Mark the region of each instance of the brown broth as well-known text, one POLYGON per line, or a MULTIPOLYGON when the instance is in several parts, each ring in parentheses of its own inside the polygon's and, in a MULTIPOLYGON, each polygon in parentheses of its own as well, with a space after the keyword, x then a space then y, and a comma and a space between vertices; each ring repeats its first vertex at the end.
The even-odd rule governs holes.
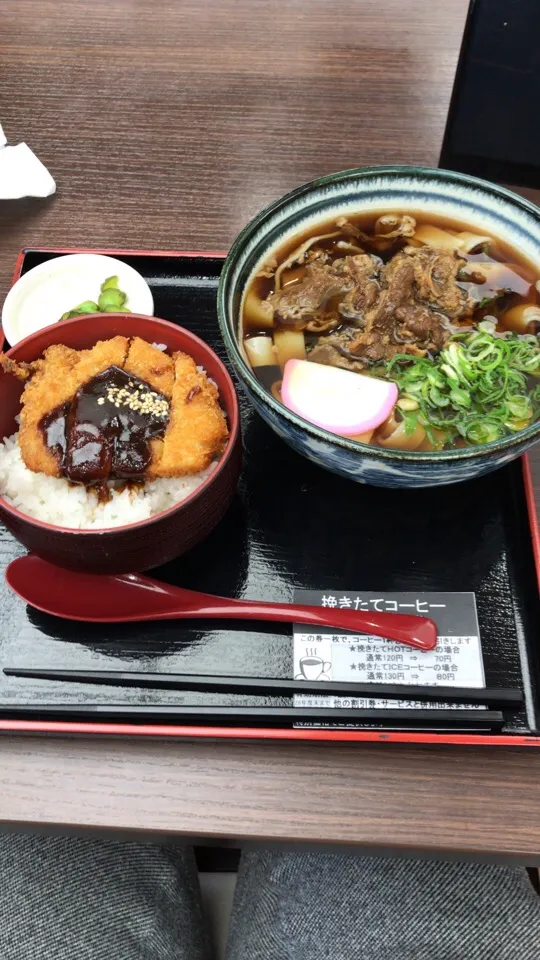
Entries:
MULTIPOLYGON (((526 300, 532 303, 538 302, 538 296, 534 285, 539 276, 533 265, 518 251, 513 247, 494 236, 494 242, 490 247, 490 255, 478 254, 466 254, 466 259, 472 262, 481 261, 511 263, 517 266, 521 275, 531 283, 532 289, 526 300)), ((300 232, 290 239, 271 256, 281 263, 301 244, 311 237, 329 233, 336 229, 335 220, 322 222, 306 231, 300 232)), ((484 235, 482 230, 470 224, 438 216, 425 217, 424 213, 406 212, 416 219, 417 226, 433 225, 443 230, 456 233, 466 231, 484 235)), ((347 220, 367 234, 373 234, 375 223, 381 215, 391 212, 387 210, 347 216, 347 220)), ((254 277, 249 288, 262 300, 274 292, 274 278, 254 277)), ((369 253, 375 253, 386 263, 401 249, 406 245, 402 238, 398 238, 383 252, 360 241, 360 245, 369 253)), ((323 240, 316 248, 327 250, 335 260, 347 254, 336 246, 339 239, 344 239, 343 235, 332 240, 323 240)), ((296 275, 289 282, 300 282, 305 273, 305 269, 296 265, 289 270, 296 275)), ((243 318, 242 325, 244 336, 249 336, 255 331, 260 332, 260 327, 251 327, 243 318)), ((518 297, 517 302, 525 298, 518 297)))
MULTIPOLYGON (((536 288, 539 272, 518 250, 494 236, 488 250, 467 254, 459 253, 467 262, 462 276, 458 275, 456 283, 465 291, 473 293, 480 302, 471 314, 452 322, 453 329, 473 328, 487 316, 494 318, 500 331, 504 329, 500 317, 509 309, 522 304, 538 305, 540 299, 536 288), (480 282, 487 272, 488 282, 480 282), (488 303, 481 303, 488 298, 484 294, 492 296, 488 303), (497 290, 497 298, 493 299, 493 290, 497 290), (484 274, 478 273, 484 263, 484 274)), ((416 245, 413 238, 396 237, 385 241, 375 235, 375 224, 380 216, 392 214, 399 216, 404 212, 385 210, 346 216, 347 221, 370 237, 369 241, 348 236, 336 226, 336 219, 323 221, 291 238, 267 260, 281 265, 303 243, 310 238, 339 231, 339 235, 321 240, 315 245, 315 249, 325 251, 329 256, 329 262, 354 254, 354 251, 341 248, 338 243, 345 241, 362 248, 358 252, 374 254, 385 264, 408 244, 416 245)), ((424 212, 405 211, 416 220, 416 228, 433 227, 451 234, 465 232, 482 236, 490 234, 471 224, 440 216, 426 216, 424 212)), ((241 328, 243 342, 262 335, 273 336, 277 333, 294 330, 296 326, 274 320, 272 326, 247 318, 244 311, 241 328)), ((279 398, 281 372, 277 360, 273 363, 252 364, 255 374, 268 391, 279 398)), ((259 276, 253 279, 247 291, 263 301, 275 291, 274 277, 259 276)), ((307 267, 294 263, 281 273, 281 290, 289 290, 304 279, 307 267)), ((326 333, 310 333, 301 324, 296 328, 303 331, 308 353, 326 333)), ((324 310, 337 313, 337 306, 343 295, 325 302, 324 310)), ((336 331, 342 330, 354 324, 340 317, 336 331)), ((532 324, 533 332, 540 328, 540 324, 532 324)), ((376 433, 372 442, 378 442, 376 433)), ((264 270, 264 262, 259 269, 264 270)))

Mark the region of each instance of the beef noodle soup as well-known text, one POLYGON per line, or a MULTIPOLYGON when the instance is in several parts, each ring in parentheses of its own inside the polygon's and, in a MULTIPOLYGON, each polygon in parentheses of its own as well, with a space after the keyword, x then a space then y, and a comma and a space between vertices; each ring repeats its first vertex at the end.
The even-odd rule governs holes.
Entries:
POLYGON ((258 380, 280 401, 308 421, 346 437, 388 448, 416 450, 441 450, 498 440, 525 428, 540 416, 540 309, 537 271, 515 250, 458 222, 396 212, 338 218, 295 238, 263 264, 245 292, 242 307, 242 332, 245 354, 258 380))

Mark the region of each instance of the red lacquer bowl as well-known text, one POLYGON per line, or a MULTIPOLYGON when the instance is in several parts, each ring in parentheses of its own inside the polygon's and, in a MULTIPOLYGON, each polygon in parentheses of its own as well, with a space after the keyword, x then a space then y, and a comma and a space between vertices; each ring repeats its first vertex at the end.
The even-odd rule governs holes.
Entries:
MULTIPOLYGON (((187 551, 207 536, 224 515, 235 493, 241 466, 241 442, 238 403, 233 383, 223 364, 207 344, 188 331, 164 320, 133 314, 102 314, 81 317, 47 327, 25 339, 8 351, 7 356, 15 360, 28 362, 39 358, 48 346, 58 342, 77 349, 91 348, 97 341, 120 335, 137 336, 150 342, 165 344, 169 351, 184 351, 203 367, 218 386, 221 404, 226 412, 230 434, 227 446, 216 468, 200 487, 181 503, 146 520, 115 528, 81 530, 51 525, 24 514, 0 497, 0 518, 13 535, 29 549, 50 562, 73 569, 101 573, 124 573, 145 570, 161 564, 187 551)), ((0 437, 11 436, 17 429, 15 418, 20 411, 20 398, 24 385, 13 376, 0 371, 0 437)))

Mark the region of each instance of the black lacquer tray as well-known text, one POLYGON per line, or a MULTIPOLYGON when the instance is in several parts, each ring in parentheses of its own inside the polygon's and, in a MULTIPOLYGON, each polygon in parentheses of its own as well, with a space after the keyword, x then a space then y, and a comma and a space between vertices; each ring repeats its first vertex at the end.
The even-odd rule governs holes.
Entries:
MULTIPOLYGON (((159 578, 202 591, 236 597, 291 601, 295 589, 340 592, 347 590, 408 591, 475 591, 487 686, 520 687, 524 692, 524 708, 505 711, 503 729, 496 733, 436 732, 436 724, 414 732, 379 725, 377 729, 261 729, 246 723, 243 727, 187 726, 174 713, 178 704, 224 703, 223 695, 113 688, 0 677, 0 731, 168 736, 352 740, 540 745, 540 647, 537 636, 540 619, 537 566, 538 532, 527 459, 517 461, 481 479, 438 489, 402 491, 363 486, 332 475, 294 453, 263 422, 240 392, 243 425, 244 465, 237 496, 225 519, 207 540, 189 554, 153 572, 159 578)), ((74 624, 33 611, 8 590, 2 577, 0 585, 0 665, 237 674, 291 678, 293 668, 292 627, 275 625, 189 622, 114 626, 74 624)), ((209 343, 227 364, 216 317, 216 291, 223 258, 216 254, 99 250, 121 258, 141 272, 153 290, 156 316, 181 324, 209 343)), ((26 250, 19 256, 15 277, 53 256, 74 250, 26 250)), ((25 550, 3 529, 0 534, 0 570, 25 550)), ((237 704, 287 704, 286 699, 227 698, 237 704)))

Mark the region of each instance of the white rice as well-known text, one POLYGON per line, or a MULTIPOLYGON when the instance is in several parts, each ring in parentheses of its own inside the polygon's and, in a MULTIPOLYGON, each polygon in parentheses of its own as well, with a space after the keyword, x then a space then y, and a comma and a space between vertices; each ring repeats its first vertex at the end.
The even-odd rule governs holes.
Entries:
POLYGON ((29 470, 22 460, 17 433, 0 443, 0 493, 9 504, 32 517, 54 525, 79 529, 99 529, 120 526, 144 520, 184 500, 203 483, 216 466, 215 461, 204 471, 196 475, 177 478, 163 478, 145 484, 143 488, 127 488, 120 492, 112 490, 111 499, 105 503, 100 503, 95 493, 81 485, 71 485, 66 479, 52 477, 29 470))
POLYGON ((207 372, 203 366, 199 365, 197 365, 197 371, 205 375, 207 380, 211 384, 218 390, 218 386, 215 380, 212 379, 207 373, 207 372))

